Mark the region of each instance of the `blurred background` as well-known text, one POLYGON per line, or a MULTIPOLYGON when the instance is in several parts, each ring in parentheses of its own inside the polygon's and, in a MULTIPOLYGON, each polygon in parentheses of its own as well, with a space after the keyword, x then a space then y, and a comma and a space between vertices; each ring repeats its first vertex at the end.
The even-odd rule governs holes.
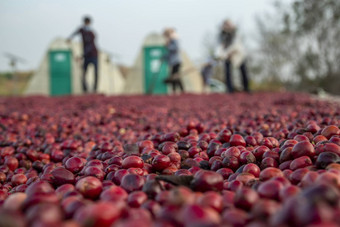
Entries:
MULTIPOLYGON (((137 64, 141 49, 148 35, 154 33, 161 33, 164 28, 169 26, 177 28, 181 46, 194 66, 198 70, 207 58, 212 56, 217 45, 217 37, 222 21, 228 18, 235 22, 248 54, 248 64, 252 91, 268 91, 286 90, 318 93, 340 94, 340 0, 286 0, 282 1, 268 0, 241 0, 237 1, 221 0, 127 0, 99 1, 81 0, 69 1, 65 0, 53 1, 33 0, 29 1, 11 0, 12 1, 0 1, 0 95, 16 95, 24 93, 33 77, 42 71, 45 55, 56 38, 66 38, 80 26, 84 15, 90 15, 93 20, 93 25, 97 38, 96 42, 100 50, 105 51, 107 60, 116 67, 122 80, 129 81, 129 75, 136 71, 143 71, 137 64)), ((218 83, 224 84, 223 65, 216 65, 213 77, 218 83)), ((240 84, 238 72, 234 72, 234 81, 240 84)), ((119 86, 126 86, 121 81, 119 86)), ((119 92, 124 93, 123 87, 119 92)))

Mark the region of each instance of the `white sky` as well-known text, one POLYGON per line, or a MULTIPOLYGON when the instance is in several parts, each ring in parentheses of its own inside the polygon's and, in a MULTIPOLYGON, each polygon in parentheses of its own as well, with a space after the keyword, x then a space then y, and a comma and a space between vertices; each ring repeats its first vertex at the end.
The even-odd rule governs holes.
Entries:
POLYGON ((96 32, 98 47, 118 55, 116 61, 129 65, 133 64, 145 36, 149 33, 155 31, 160 31, 168 25, 177 28, 181 42, 181 46, 193 60, 202 59, 203 51, 202 44, 205 35, 210 32, 214 34, 222 20, 228 17, 241 26, 242 33, 248 35, 247 40, 255 33, 255 15, 270 11, 272 7, 272 0, 99 0, 0 0, 0 71, 9 70, 8 61, 4 56, 4 52, 9 52, 28 60, 25 64, 18 65, 19 70, 25 70, 34 69, 38 67, 50 42, 57 37, 68 37, 76 28, 80 26, 84 15, 90 15, 93 19, 93 27, 96 32))

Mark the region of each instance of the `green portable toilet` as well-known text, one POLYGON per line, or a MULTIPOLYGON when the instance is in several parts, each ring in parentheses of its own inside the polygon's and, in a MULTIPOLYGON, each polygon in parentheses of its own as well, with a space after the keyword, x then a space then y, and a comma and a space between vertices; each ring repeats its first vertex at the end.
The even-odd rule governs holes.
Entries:
POLYGON ((67 95, 72 94, 72 62, 71 64, 72 56, 72 52, 69 50, 50 50, 49 53, 49 63, 50 91, 50 95, 54 96, 63 95, 67 95))
POLYGON ((168 76, 168 66, 166 62, 162 61, 162 57, 166 54, 166 48, 163 46, 146 46, 143 51, 144 57, 144 94, 167 94, 167 85, 163 82, 168 76))
MULTIPOLYGON (((149 87, 154 87, 152 94, 167 94, 172 92, 171 86, 166 85, 163 81, 168 77, 168 67, 165 62, 160 68, 161 59, 166 50, 165 46, 166 42, 162 34, 154 32, 146 36, 144 40, 141 48, 132 67, 131 66, 126 77, 124 92, 126 94, 136 95, 148 93, 149 87), (154 86, 152 86, 152 81, 155 81, 154 86), (154 76, 155 80, 152 79, 154 76)), ((182 61, 180 75, 181 73, 181 79, 184 86, 185 92, 194 93, 201 93, 203 88, 203 83, 200 72, 193 63, 185 52, 182 49, 180 53, 182 61)))
MULTIPOLYGON (((79 42, 69 42, 64 38, 56 38, 49 45, 38 67, 28 82, 24 92, 25 95, 44 95, 48 96, 67 95, 79 95, 83 94, 82 86, 83 64, 80 59, 83 54, 83 45, 79 42)), ((99 67, 98 72, 99 76, 97 92, 101 94, 112 95, 121 94, 124 92, 125 80, 117 66, 112 62, 110 60, 110 54, 102 50, 98 50, 98 61, 99 67)), ((86 77, 90 92, 92 91, 94 79, 94 68, 91 64, 87 71, 86 77)))

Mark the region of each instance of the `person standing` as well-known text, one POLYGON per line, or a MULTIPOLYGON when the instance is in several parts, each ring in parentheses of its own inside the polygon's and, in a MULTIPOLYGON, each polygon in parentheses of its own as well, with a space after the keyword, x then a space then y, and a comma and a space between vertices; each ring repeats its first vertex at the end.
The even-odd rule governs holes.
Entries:
POLYGON ((173 28, 168 28, 164 30, 163 35, 165 37, 166 43, 167 53, 165 57, 164 58, 168 63, 170 70, 170 76, 165 81, 165 83, 169 83, 172 84, 172 89, 174 94, 176 92, 176 88, 179 87, 180 91, 184 93, 184 88, 181 80, 179 72, 180 72, 181 64, 180 52, 179 47, 177 34, 173 28))
POLYGON ((236 36, 237 30, 236 28, 230 20, 224 20, 221 30, 219 34, 219 46, 216 51, 215 54, 218 59, 224 60, 225 64, 225 80, 228 92, 232 93, 235 91, 232 79, 232 71, 233 67, 239 68, 242 78, 243 88, 245 92, 250 92, 249 88, 248 75, 246 64, 246 56, 245 51, 241 42, 236 36))
POLYGON ((88 92, 88 87, 86 81, 86 72, 89 65, 92 64, 94 67, 94 77, 95 75, 94 82, 93 91, 95 92, 97 91, 98 77, 98 53, 97 48, 95 42, 95 35, 93 31, 90 26, 91 24, 91 18, 87 16, 85 16, 83 20, 83 25, 78 29, 68 38, 68 42, 70 42, 73 37, 77 35, 81 35, 82 39, 83 47, 83 65, 82 84, 83 92, 86 93, 88 92))
POLYGON ((209 58, 203 65, 201 69, 201 74, 203 81, 203 85, 204 85, 203 89, 204 93, 208 93, 209 92, 209 88, 211 83, 211 77, 212 77, 215 64, 215 62, 213 58, 209 58))

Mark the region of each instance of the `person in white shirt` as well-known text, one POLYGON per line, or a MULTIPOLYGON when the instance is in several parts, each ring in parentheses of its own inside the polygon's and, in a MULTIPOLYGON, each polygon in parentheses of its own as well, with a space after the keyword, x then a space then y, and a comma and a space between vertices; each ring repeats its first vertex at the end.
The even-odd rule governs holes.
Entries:
POLYGON ((219 45, 215 53, 216 58, 220 59, 225 61, 225 80, 227 88, 229 93, 233 93, 235 89, 234 88, 232 80, 232 67, 239 68, 241 73, 243 86, 245 92, 250 92, 249 87, 248 76, 246 64, 246 54, 243 46, 240 40, 236 35, 237 31, 236 27, 233 24, 230 20, 224 20, 221 30, 219 34, 219 45))

